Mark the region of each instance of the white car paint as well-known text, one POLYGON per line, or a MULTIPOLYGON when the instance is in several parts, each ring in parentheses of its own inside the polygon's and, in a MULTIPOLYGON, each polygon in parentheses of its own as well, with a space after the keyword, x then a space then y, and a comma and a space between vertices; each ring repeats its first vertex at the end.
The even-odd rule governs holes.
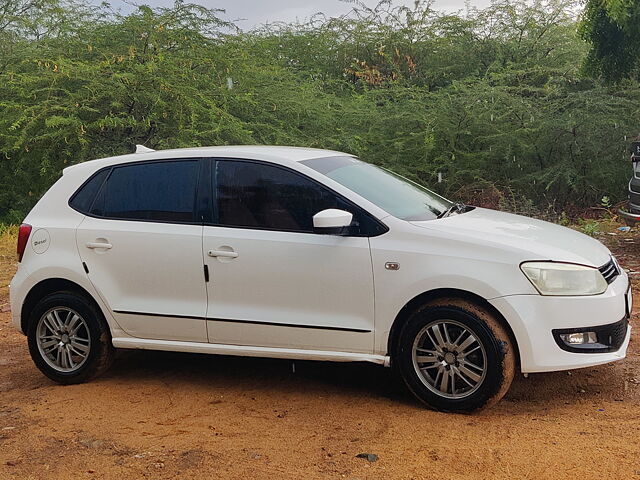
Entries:
POLYGON ((211 281, 207 284, 209 299, 207 313, 208 323, 209 341, 213 343, 290 348, 307 348, 364 353, 372 353, 374 325, 374 289, 370 251, 368 238, 205 226, 204 231, 204 248, 207 253, 211 250, 235 250, 237 258, 207 256, 205 263, 209 266, 211 281), (289 327, 284 333, 282 324, 293 326, 303 324, 305 328, 289 327), (228 322, 228 320, 251 321, 255 323, 228 322), (326 328, 308 328, 313 326, 326 328))
POLYGON ((533 219, 478 208, 463 214, 422 222, 408 222, 395 217, 342 185, 298 162, 307 159, 346 155, 339 152, 301 148, 251 146, 247 147, 215 147, 148 152, 96 160, 69 167, 24 220, 50 242, 46 250, 31 239, 10 289, 14 325, 22 330, 21 310, 28 292, 43 279, 62 278, 78 284, 93 297, 107 318, 115 347, 342 361, 368 361, 388 365, 388 338, 398 314, 409 301, 426 292, 445 289, 467 292, 486 300, 505 318, 515 336, 522 372, 550 371, 594 365, 624 358, 631 330, 617 352, 592 354, 570 353, 557 347, 550 329, 611 324, 624 318, 629 279, 623 271, 603 294, 590 297, 548 297, 540 295, 518 267, 523 261, 554 260, 598 267, 610 260, 610 252, 597 241, 569 229, 533 219), (198 157, 242 158, 278 164, 297 171, 320 182, 354 202, 388 227, 388 232, 372 238, 349 237, 221 227, 96 219, 69 208, 68 199, 86 179, 102 167, 145 160, 198 157), (210 268, 211 281, 206 283, 202 276, 203 264, 210 268), (87 276, 82 264, 83 259, 91 259, 92 269, 87 276), (143 317, 127 313, 142 311, 160 315, 143 317), (392 270, 384 266, 390 262, 400 267, 392 270))

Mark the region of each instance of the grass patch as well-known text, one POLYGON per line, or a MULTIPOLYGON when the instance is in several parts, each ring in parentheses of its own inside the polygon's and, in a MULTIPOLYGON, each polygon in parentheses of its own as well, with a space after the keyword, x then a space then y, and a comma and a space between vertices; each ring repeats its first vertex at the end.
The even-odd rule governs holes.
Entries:
POLYGON ((18 226, 0 224, 0 308, 8 302, 8 287, 11 279, 15 271, 17 262, 16 251, 16 246, 18 231, 18 226))
POLYGON ((15 254, 16 243, 18 234, 18 225, 8 225, 0 224, 0 255, 15 254))

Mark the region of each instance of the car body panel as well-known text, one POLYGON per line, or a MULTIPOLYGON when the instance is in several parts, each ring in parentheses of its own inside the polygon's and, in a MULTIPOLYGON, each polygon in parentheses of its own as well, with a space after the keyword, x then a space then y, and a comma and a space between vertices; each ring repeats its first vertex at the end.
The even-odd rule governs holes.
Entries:
POLYGON ((304 348, 371 353, 373 346, 374 317, 373 278, 368 239, 363 237, 347 237, 290 232, 204 226, 204 262, 208 265, 211 279, 207 284, 209 300, 207 314, 209 321, 209 341, 213 343, 256 345, 271 347, 304 348), (206 254, 212 250, 234 250, 238 258, 210 257, 206 254))
POLYGON ((413 223, 431 231, 432 233, 460 239, 471 239, 475 245, 480 245, 490 248, 497 248, 513 259, 514 254, 519 256, 521 261, 540 260, 560 261, 598 267, 608 262, 611 254, 605 246, 593 238, 565 227, 548 222, 508 213, 481 208, 475 208, 464 214, 451 216, 435 221, 413 223))
POLYGON ((80 256, 88 268, 88 277, 112 312, 118 323, 129 335, 141 338, 190 341, 207 341, 205 316, 207 303, 207 296, 202 263, 202 226, 163 223, 110 220, 86 216, 77 229, 77 245, 80 256), (99 241, 105 241, 112 245, 111 249, 88 249, 86 244, 99 241))

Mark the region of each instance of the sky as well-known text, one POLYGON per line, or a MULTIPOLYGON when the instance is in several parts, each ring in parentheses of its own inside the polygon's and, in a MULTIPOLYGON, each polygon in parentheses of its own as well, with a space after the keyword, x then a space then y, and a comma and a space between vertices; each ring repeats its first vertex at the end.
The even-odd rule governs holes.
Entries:
MULTIPOLYGON (((322 12, 329 16, 338 16, 350 11, 353 4, 348 1, 334 0, 188 0, 212 8, 220 8, 226 10, 226 15, 221 16, 227 20, 239 21, 235 22, 242 30, 247 30, 264 23, 281 21, 288 22, 299 20, 303 21, 318 12, 322 12)), ((464 9, 466 2, 472 6, 481 8, 489 5, 490 0, 437 0, 435 7, 442 10, 453 11, 464 9)), ((173 0, 132 0, 138 4, 146 4, 150 6, 169 6, 173 5, 173 0)), ((108 3, 117 8, 124 5, 124 0, 112 0, 108 3)), ((413 0, 394 0, 394 4, 413 4, 413 0)), ((362 0, 365 4, 371 7, 377 4, 378 0, 362 0)))

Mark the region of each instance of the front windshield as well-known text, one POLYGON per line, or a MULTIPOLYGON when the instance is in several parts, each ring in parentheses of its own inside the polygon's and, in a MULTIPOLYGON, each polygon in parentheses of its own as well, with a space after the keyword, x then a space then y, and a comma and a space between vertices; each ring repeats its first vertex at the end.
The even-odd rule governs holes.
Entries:
POLYGON ((394 173, 351 157, 344 157, 315 158, 300 162, 335 181, 358 194, 364 198, 397 218, 410 221, 430 220, 438 217, 452 207, 453 203, 416 183, 394 173))

